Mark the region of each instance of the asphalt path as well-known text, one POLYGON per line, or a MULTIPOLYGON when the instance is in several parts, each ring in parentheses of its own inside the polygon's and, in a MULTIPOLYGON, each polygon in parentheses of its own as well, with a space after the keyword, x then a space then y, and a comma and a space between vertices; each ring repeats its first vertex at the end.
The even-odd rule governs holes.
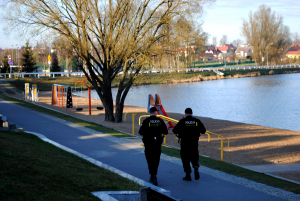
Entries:
MULTIPOLYGON (((22 107, 4 100, 0 99, 0 114, 5 116, 11 121, 22 127, 24 131, 36 132, 45 136, 49 139, 76 151, 116 168, 143 180, 148 182, 150 177, 147 167, 145 156, 142 152, 135 149, 131 149, 124 145, 107 140, 105 137, 98 137, 96 130, 94 134, 85 132, 70 125, 66 121, 54 120, 56 118, 49 118, 44 115, 27 108, 22 107)), ((201 177, 199 181, 194 180, 190 182, 182 180, 184 174, 182 166, 163 159, 161 159, 157 177, 158 177, 158 186, 171 192, 172 197, 186 201, 205 200, 223 201, 226 200, 241 200, 245 201, 262 200, 275 201, 283 199, 237 184, 233 182, 223 180, 206 174, 200 173, 201 177)))

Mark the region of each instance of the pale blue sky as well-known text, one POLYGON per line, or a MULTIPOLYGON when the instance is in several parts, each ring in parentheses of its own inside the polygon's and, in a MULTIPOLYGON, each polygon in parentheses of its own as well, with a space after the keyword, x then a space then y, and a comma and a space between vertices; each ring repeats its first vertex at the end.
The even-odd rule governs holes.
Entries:
MULTIPOLYGON (((254 0, 250 1, 232 0, 217 0, 215 3, 209 6, 205 6, 205 12, 203 18, 204 21, 203 26, 203 31, 210 33, 209 43, 212 43, 212 37, 216 35, 218 44, 223 35, 227 35, 230 42, 236 39, 242 39, 245 43, 245 39, 240 35, 241 31, 242 22, 242 18, 248 19, 248 15, 250 11, 255 12, 261 4, 265 4, 278 14, 282 15, 284 18, 284 24, 290 27, 291 34, 297 32, 300 36, 300 1, 294 0, 254 0)), ((5 36, 3 32, 3 28, 5 25, 3 21, 0 21, 0 48, 12 48, 12 44, 15 49, 17 43, 19 47, 25 45, 25 40, 16 39, 12 34, 10 37, 5 36)), ((36 39, 32 39, 31 42, 35 42, 36 39)))
POLYGON ((231 42, 236 39, 240 39, 246 42, 245 38, 241 34, 242 19, 248 20, 248 16, 250 11, 254 12, 257 11, 260 5, 264 4, 271 8, 275 13, 283 16, 284 20, 284 24, 290 27, 290 32, 293 33, 297 32, 300 36, 300 1, 298 0, 254 0, 250 1, 232 0, 218 0, 213 4, 205 7, 203 30, 210 34, 209 43, 212 43, 212 37, 216 35, 218 44, 220 40, 223 35, 227 35, 229 42, 231 42))

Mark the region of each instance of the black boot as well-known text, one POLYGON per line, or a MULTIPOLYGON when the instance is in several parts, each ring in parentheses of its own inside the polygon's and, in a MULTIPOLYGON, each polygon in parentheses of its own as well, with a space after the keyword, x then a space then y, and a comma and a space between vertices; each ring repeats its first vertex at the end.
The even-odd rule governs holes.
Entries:
POLYGON ((153 182, 152 180, 153 185, 157 186, 158 184, 156 175, 152 175, 155 176, 153 178, 153 182))
POLYGON ((151 183, 153 183, 155 176, 156 175, 151 175, 150 180, 151 183))
POLYGON ((190 174, 186 174, 186 176, 182 179, 188 181, 192 181, 190 174))
POLYGON ((195 180, 199 180, 200 179, 200 175, 198 169, 200 168, 197 166, 194 167, 194 172, 195 180))

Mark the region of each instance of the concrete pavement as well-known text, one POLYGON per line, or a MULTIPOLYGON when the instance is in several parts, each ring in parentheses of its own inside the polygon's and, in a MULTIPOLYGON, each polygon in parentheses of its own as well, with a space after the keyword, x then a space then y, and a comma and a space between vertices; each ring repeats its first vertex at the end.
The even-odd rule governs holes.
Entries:
MULTIPOLYGON (((0 113, 8 117, 8 119, 14 122, 20 126, 26 131, 30 131, 42 134, 49 139, 69 148, 130 174, 145 181, 149 180, 149 175, 141 141, 132 139, 121 139, 97 132, 63 120, 28 109, 0 99, 0 113)), ((162 155, 158 173, 158 183, 160 187, 171 191, 171 196, 185 201, 204 200, 272 200, 282 200, 286 199, 295 200, 300 200, 300 196, 295 194, 237 177, 204 167, 200 167, 201 180, 188 182, 182 180, 184 174, 180 159, 178 159, 162 155)))

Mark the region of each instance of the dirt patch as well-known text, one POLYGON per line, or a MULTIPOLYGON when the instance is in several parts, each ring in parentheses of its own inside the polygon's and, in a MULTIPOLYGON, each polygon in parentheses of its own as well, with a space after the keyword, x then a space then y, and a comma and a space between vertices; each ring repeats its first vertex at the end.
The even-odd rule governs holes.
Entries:
MULTIPOLYGON (((215 119, 204 117, 199 117, 209 131, 223 136, 229 139, 229 148, 227 141, 224 139, 224 161, 230 163, 241 165, 254 165, 277 164, 291 164, 300 163, 300 157, 299 153, 300 147, 300 132, 288 130, 266 127, 229 121, 215 119)), ((104 122, 104 110, 97 110, 96 106, 103 106, 99 100, 92 99, 91 115, 89 115, 88 102, 88 98, 77 98, 73 95, 73 100, 74 108, 70 109, 51 105, 51 92, 39 92, 39 104, 77 117, 109 127, 129 133, 132 133, 132 114, 127 114, 126 120, 121 123, 104 122), (77 101, 77 106, 83 107, 83 111, 75 111, 76 103, 77 101)), ((199 142, 199 150, 200 154, 205 155, 217 160, 220 160, 221 152, 221 140, 215 136, 211 135, 210 138, 210 142, 208 142, 208 135, 201 135, 199 142)), ((179 147, 178 141, 175 135, 170 131, 167 137, 167 144, 172 146, 179 147)), ((127 112, 146 112, 146 108, 137 107, 129 105, 124 106, 124 114, 127 112)), ((135 118, 134 134, 138 137, 139 122, 138 124, 139 117, 144 114, 138 114, 135 118)), ((278 175, 292 179, 294 178, 299 179, 299 173, 278 174, 278 175)), ((182 118, 184 114, 172 113, 167 112, 170 117, 178 120, 182 118)), ((13 96, 22 99, 22 94, 10 94, 13 96)))
MULTIPOLYGON (((196 82, 205 81, 217 80, 224 79, 239 78, 250 77, 254 77, 261 76, 261 74, 258 70, 257 72, 251 72, 244 75, 238 74, 237 74, 233 76, 229 75, 225 77, 225 76, 216 75, 214 76, 208 76, 204 77, 200 75, 199 75, 196 77, 195 77, 188 79, 177 80, 175 79, 168 81, 163 81, 163 84, 168 84, 173 83, 171 84, 184 83, 196 82)), ((269 75, 272 75, 272 72, 271 74, 269 75)), ((273 73, 274 74, 274 71, 273 73)))

